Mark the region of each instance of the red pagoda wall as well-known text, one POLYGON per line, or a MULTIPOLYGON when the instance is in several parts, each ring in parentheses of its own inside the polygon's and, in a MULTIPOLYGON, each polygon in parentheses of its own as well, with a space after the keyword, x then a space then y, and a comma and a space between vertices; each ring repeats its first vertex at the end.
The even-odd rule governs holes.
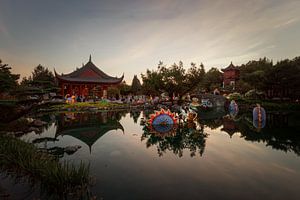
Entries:
POLYGON ((227 70, 229 71, 225 71, 223 74, 223 79, 224 85, 230 85, 230 82, 233 81, 237 81, 239 78, 239 71, 237 70, 227 70))

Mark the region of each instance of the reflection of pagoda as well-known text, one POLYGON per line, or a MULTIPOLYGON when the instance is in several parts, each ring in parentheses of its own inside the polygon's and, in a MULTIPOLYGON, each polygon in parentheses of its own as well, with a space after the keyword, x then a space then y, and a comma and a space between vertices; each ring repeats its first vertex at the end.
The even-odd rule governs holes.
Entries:
POLYGON ((231 139, 234 134, 235 133, 239 131, 236 125, 234 120, 233 120, 229 117, 224 117, 223 120, 223 129, 222 127, 221 131, 227 132, 230 137, 231 139))
POLYGON ((91 148, 94 143, 101 137, 111 130, 115 130, 120 129, 124 132, 124 128, 114 116, 113 113, 106 112, 98 113, 65 113, 60 115, 60 119, 58 120, 58 124, 56 132, 56 137, 60 135, 68 135, 78 139, 88 145, 91 153, 91 148))

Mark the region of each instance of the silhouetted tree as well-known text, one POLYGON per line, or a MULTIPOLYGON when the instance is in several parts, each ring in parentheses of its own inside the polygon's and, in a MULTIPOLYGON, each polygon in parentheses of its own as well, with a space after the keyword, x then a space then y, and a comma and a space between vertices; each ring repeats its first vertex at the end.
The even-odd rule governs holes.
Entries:
POLYGON ((17 80, 19 79, 20 75, 18 74, 12 74, 11 71, 11 67, 8 66, 8 64, 2 64, 2 60, 0 60, 0 93, 4 93, 6 92, 10 93, 11 92, 16 88, 18 84, 17 80))
POLYGON ((198 68, 195 63, 191 63, 191 67, 186 71, 184 68, 182 60, 178 62, 180 63, 175 63, 169 67, 165 66, 161 60, 158 65, 157 70, 147 70, 146 75, 142 74, 143 85, 143 89, 145 93, 150 94, 158 94, 163 92, 167 92, 170 95, 176 94, 183 95, 192 90, 196 88, 203 78, 205 73, 203 63, 198 68))
POLYGON ((201 84, 201 87, 207 90, 207 91, 211 91, 216 88, 219 88, 221 86, 222 82, 222 73, 216 68, 211 68, 205 75, 203 80, 201 84))
POLYGON ((38 88, 41 90, 40 93, 49 92, 54 91, 52 92, 56 92, 58 89, 56 86, 55 78, 53 74, 48 68, 41 65, 37 65, 39 66, 35 67, 32 73, 32 75, 27 78, 25 76, 21 82, 21 86, 32 87, 38 88))
POLYGON ((140 94, 142 89, 142 87, 140 81, 137 77, 137 75, 134 75, 134 77, 132 81, 131 90, 132 93, 135 94, 140 94))
POLYGON ((126 95, 130 94, 131 87, 124 81, 119 85, 118 89, 119 88, 121 96, 122 95, 126 95))

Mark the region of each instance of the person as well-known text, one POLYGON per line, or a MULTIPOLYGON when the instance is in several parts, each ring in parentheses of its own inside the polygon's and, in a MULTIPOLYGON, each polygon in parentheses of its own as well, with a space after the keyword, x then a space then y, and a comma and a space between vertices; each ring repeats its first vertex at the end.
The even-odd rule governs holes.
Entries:
POLYGON ((149 98, 149 103, 152 104, 153 104, 153 99, 151 94, 149 98))
POLYGON ((186 101, 189 102, 191 101, 190 96, 190 94, 188 92, 186 96, 186 101))
POLYGON ((67 103, 71 103, 72 101, 71 95, 68 95, 67 98, 67 103))
POLYGON ((81 102, 81 96, 79 94, 76 99, 77 102, 81 102))
POLYGON ((72 95, 71 100, 72 105, 74 102, 75 104, 76 99, 75 101, 76 97, 75 95, 72 95))
POLYGON ((213 92, 214 95, 220 95, 220 93, 218 89, 216 87, 215 90, 213 92))
POLYGON ((69 103, 68 99, 69 95, 70 94, 66 94, 65 97, 66 104, 67 103, 69 103))

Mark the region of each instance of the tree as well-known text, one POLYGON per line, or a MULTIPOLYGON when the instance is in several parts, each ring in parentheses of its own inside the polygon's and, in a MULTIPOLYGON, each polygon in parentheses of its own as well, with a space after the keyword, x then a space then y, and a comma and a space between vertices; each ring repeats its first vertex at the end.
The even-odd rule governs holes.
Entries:
POLYGON ((188 69, 186 77, 188 82, 187 84, 188 84, 192 91, 195 88, 199 87, 203 81, 205 76, 205 72, 204 65, 203 66, 202 62, 198 68, 196 65, 197 64, 192 62, 191 65, 192 66, 188 69))
POLYGON ((177 64, 175 63, 169 67, 165 66, 161 60, 158 65, 157 70, 147 70, 146 75, 142 74, 143 85, 143 89, 145 93, 150 94, 155 94, 157 95, 163 92, 167 92, 169 95, 178 94, 181 96, 193 90, 203 78, 205 73, 203 63, 198 68, 195 63, 191 63, 191 67, 187 70, 184 69, 183 62, 181 61, 177 64))
POLYGON ((39 64, 36 68, 35 66, 33 73, 32 71, 32 81, 34 82, 41 83, 45 82, 44 83, 52 85, 55 85, 55 78, 52 72, 47 68, 39 64))
POLYGON ((257 61, 250 61, 246 64, 241 66, 240 69, 240 78, 242 82, 249 84, 247 85, 251 87, 251 89, 255 89, 262 90, 264 86, 264 82, 266 77, 266 74, 265 74, 268 70, 272 69, 273 65, 272 61, 266 58, 262 58, 257 61))
POLYGON ((200 87, 208 91, 214 90, 215 88, 219 88, 221 86, 222 80, 222 73, 216 68, 211 68, 205 75, 202 82, 200 87))
POLYGON ((134 77, 132 81, 131 90, 132 93, 136 95, 136 94, 140 94, 142 89, 142 87, 140 81, 137 77, 137 75, 134 75, 134 77))
POLYGON ((119 88, 121 96, 122 95, 126 95, 130 94, 131 87, 124 81, 119 85, 118 89, 119 88))
POLYGON ((240 79, 237 84, 240 91, 245 92, 252 89, 259 90, 263 92, 271 98, 277 97, 280 98, 290 98, 295 99, 299 98, 300 94, 299 88, 300 86, 300 58, 297 57, 292 60, 287 59, 280 61, 273 65, 273 62, 266 58, 259 59, 258 61, 250 61, 240 67, 240 79))
POLYGON ((283 98, 285 97, 297 99, 300 95, 299 89, 300 85, 300 66, 297 58, 293 59, 295 60, 288 60, 288 59, 281 61, 279 61, 276 65, 265 72, 265 78, 261 80, 263 80, 263 87, 262 85, 263 90, 267 92, 270 90, 273 92, 276 97, 283 98))
POLYGON ((111 98, 115 97, 116 98, 118 99, 120 92, 120 90, 116 87, 108 87, 107 92, 107 96, 111 98))
POLYGON ((152 70, 151 72, 148 68, 145 74, 141 74, 142 80, 143 81, 142 90, 144 94, 155 95, 161 95, 159 94, 163 92, 162 86, 163 87, 164 84, 162 80, 162 73, 161 75, 160 70, 163 66, 163 63, 161 60, 158 65, 157 70, 152 70))
POLYGON ((170 94, 168 95, 177 94, 181 95, 185 94, 188 89, 186 77, 186 73, 181 60, 178 65, 175 62, 171 67, 167 68, 168 67, 162 67, 160 70, 161 76, 162 74, 163 87, 164 91, 168 93, 170 94))
POLYGON ((18 84, 17 80, 19 79, 20 75, 18 74, 12 74, 11 71, 11 67, 8 67, 8 64, 2 64, 2 60, 0 60, 0 93, 4 93, 6 92, 10 93, 16 88, 18 84))
POLYGON ((38 88, 46 92, 47 91, 48 92, 52 91, 54 92, 58 90, 57 86, 56 88, 56 83, 55 78, 53 74, 48 68, 43 66, 39 64, 37 67, 35 67, 32 73, 32 75, 27 78, 26 77, 21 81, 21 85, 24 86, 28 86, 38 88))

